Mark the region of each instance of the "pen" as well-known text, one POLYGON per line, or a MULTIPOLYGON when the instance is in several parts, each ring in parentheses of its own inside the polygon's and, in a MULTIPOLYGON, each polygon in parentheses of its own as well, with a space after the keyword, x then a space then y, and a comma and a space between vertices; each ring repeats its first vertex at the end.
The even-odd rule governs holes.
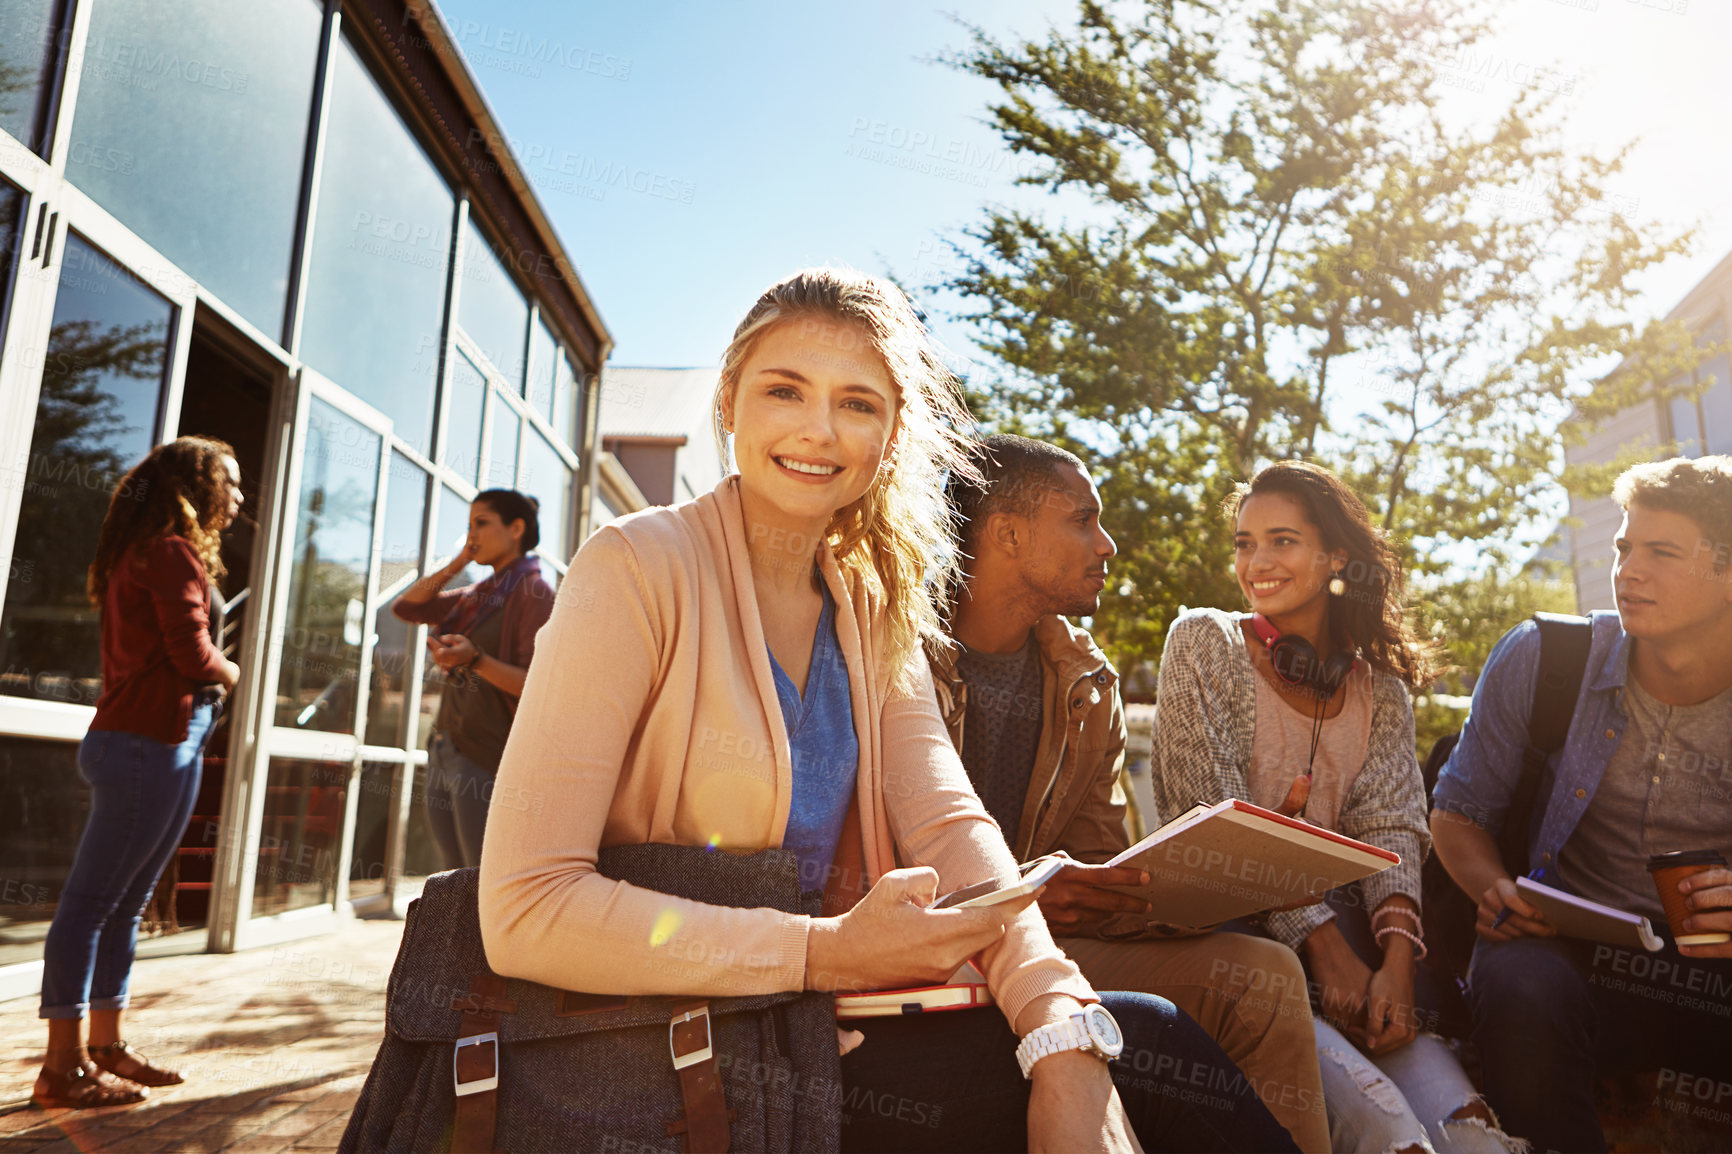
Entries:
MULTIPOLYGON (((1495 916, 1490 928, 1494 932, 1505 923, 1512 913, 1512 907, 1506 906, 1495 916)), ((1543 867, 1531 871, 1527 876, 1530 881, 1543 882, 1545 871, 1543 867)))

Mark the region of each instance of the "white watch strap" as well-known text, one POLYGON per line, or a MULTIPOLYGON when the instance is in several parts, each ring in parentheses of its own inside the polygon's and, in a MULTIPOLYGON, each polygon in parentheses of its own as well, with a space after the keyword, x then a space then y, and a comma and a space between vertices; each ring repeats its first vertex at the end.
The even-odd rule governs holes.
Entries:
POLYGON ((1025 1078, 1031 1078, 1033 1065, 1041 1059, 1051 1054, 1078 1049, 1092 1049, 1093 1042, 1079 1014, 1061 1021, 1036 1028, 1023 1038, 1016 1051, 1016 1056, 1025 1078))

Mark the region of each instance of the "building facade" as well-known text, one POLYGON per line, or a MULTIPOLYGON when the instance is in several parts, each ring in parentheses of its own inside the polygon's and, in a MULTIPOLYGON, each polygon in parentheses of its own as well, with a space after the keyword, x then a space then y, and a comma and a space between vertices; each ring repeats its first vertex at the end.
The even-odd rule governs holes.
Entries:
POLYGON ((225 647, 243 674, 210 747, 197 810, 148 916, 161 927, 202 930, 211 949, 232 950, 318 933, 355 912, 392 906, 403 879, 429 867, 418 797, 440 685, 425 661, 424 629, 395 621, 389 600, 461 547, 471 497, 485 487, 519 487, 542 503, 542 555, 554 581, 586 531, 594 480, 598 378, 610 337, 437 12, 424 0, 9 0, 0 11, 0 543, 0 998, 36 992, 43 939, 88 809, 75 755, 100 690, 99 617, 83 597, 84 577, 115 481, 155 444, 193 432, 235 445, 249 517, 225 535, 225 647))
MULTIPOLYGON (((1699 364, 1688 378, 1668 383, 1657 397, 1626 408, 1591 432, 1580 444, 1566 447, 1566 461, 1572 465, 1606 464, 1635 453, 1647 459, 1732 453, 1732 360, 1722 353, 1699 364)), ((1586 498, 1570 495, 1570 550, 1580 612, 1616 608, 1610 584, 1611 549, 1622 515, 1610 497, 1586 498)), ((1732 328, 1732 260, 1730 253, 1665 318, 1687 323, 1701 344, 1721 344, 1732 328)))
POLYGON ((710 491, 727 472, 717 446, 710 416, 719 370, 712 368, 661 368, 608 366, 603 371, 598 427, 601 448, 591 524, 597 526, 647 506, 678 504, 710 491))

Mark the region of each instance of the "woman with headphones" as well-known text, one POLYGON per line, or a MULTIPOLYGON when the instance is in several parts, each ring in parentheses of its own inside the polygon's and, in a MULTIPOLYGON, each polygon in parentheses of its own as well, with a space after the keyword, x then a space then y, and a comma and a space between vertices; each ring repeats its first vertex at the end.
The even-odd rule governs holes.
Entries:
POLYGON ((1252 613, 1192 609, 1173 621, 1163 652, 1151 773, 1157 807, 1168 816, 1234 796, 1399 853, 1401 864, 1329 896, 1328 902, 1265 915, 1263 929, 1301 954, 1318 1000, 1317 1041, 1333 1147, 1338 1151, 1503 1151, 1507 1145, 1445 1042, 1423 1030, 1429 998, 1415 996, 1415 965, 1425 952, 1420 918, 1421 866, 1430 844, 1410 694, 1431 681, 1432 655, 1404 619, 1402 564, 1359 500, 1336 475, 1308 462, 1286 461, 1270 465, 1228 497, 1224 510, 1234 524, 1235 573, 1252 613))

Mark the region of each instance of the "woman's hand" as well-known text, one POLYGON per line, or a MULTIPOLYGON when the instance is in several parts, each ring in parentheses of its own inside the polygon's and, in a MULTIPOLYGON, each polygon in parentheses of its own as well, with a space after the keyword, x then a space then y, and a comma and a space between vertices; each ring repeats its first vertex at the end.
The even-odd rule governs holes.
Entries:
POLYGON ((467 566, 475 561, 476 555, 476 547, 473 539, 466 539, 462 548, 443 569, 444 579, 440 584, 442 585, 462 572, 467 566))
POLYGON ((1320 926, 1301 944, 1310 977, 1320 986, 1319 999, 1324 1017, 1350 1034, 1360 1030, 1364 1018, 1372 971, 1352 950, 1332 920, 1320 926))
POLYGON ((232 690, 238 682, 241 673, 239 665, 231 660, 224 659, 217 679, 225 691, 232 690))
POLYGON ((1357 1035, 1369 1051, 1379 1054, 1387 1053, 1411 1042, 1417 1034, 1417 1020, 1413 1004, 1414 966, 1412 956, 1386 958, 1382 967, 1372 974, 1367 987, 1367 1011, 1365 1027, 1357 1035))
POLYGON ((1049 1151, 1129 1151, 1142 1152, 1110 1077, 1108 1064, 1096 1056, 1075 1050, 1046 1055, 1031 1068, 1032 1082, 1027 1118, 1028 1149, 1033 1154, 1049 1151))
POLYGON ((439 636, 428 635, 427 645, 434 661, 442 671, 449 672, 455 668, 466 666, 478 656, 479 652, 474 644, 467 636, 459 634, 447 634, 439 636))
POLYGON ((811 919, 808 927, 805 988, 819 990, 867 991, 942 984, 969 958, 1001 939, 1007 924, 1036 899, 1033 894, 1008 902, 984 908, 935 910, 927 908, 936 900, 938 875, 932 868, 897 869, 884 874, 860 902, 839 917, 811 919))

